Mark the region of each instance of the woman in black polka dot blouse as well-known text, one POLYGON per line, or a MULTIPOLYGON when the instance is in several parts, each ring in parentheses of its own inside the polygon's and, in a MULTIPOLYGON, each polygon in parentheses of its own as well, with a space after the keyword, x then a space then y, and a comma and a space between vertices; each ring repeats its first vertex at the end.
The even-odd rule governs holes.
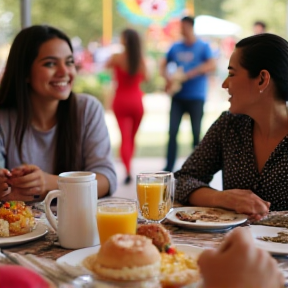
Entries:
POLYGON ((236 44, 236 48, 231 56, 228 69, 228 76, 221 86, 229 91, 231 105, 229 111, 223 113, 211 127, 198 147, 175 175, 178 180, 175 198, 182 204, 187 205, 228 208, 249 215, 257 220, 267 214, 269 210, 288 210, 288 110, 286 102, 288 98, 288 42, 279 36, 271 34, 260 34, 243 39, 236 44), (217 191, 208 186, 214 175, 218 170, 223 170, 223 192, 217 191))

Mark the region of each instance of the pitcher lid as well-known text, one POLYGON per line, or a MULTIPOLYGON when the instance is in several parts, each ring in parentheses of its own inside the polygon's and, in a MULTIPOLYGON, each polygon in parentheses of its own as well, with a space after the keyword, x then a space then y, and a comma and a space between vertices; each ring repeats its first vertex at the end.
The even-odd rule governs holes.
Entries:
POLYGON ((59 175, 58 177, 59 181, 70 182, 86 182, 95 180, 96 176, 96 174, 92 172, 86 171, 72 171, 70 172, 64 172, 60 174, 59 175))

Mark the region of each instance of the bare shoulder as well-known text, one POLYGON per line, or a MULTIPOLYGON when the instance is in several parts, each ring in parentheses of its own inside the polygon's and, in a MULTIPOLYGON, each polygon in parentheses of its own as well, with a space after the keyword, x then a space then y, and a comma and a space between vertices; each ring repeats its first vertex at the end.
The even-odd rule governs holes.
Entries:
POLYGON ((106 67, 109 68, 113 68, 111 67, 115 66, 117 59, 117 58, 116 54, 112 54, 108 59, 106 63, 106 67))
POLYGON ((117 66, 123 62, 123 55, 119 53, 115 53, 114 55, 113 53, 107 63, 107 66, 111 67, 116 66, 117 66))
POLYGON ((124 58, 122 53, 116 53, 112 55, 113 60, 117 63, 122 63, 124 58))

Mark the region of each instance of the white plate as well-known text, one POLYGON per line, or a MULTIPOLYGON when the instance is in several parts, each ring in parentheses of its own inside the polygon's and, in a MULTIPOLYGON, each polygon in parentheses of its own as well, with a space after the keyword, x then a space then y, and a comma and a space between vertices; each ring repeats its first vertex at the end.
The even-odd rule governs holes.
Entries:
MULTIPOLYGON (((60 264, 68 264, 74 266, 82 266, 82 263, 85 258, 93 254, 98 252, 100 248, 100 244, 99 246, 90 247, 77 250, 71 252, 57 259, 56 262, 60 264)), ((204 249, 202 248, 190 245, 182 244, 177 244, 175 245, 178 250, 183 252, 188 255, 197 259, 204 249)), ((201 281, 199 282, 190 284, 190 285, 185 286, 185 288, 202 288, 201 281)), ((132 287, 136 287, 138 286, 134 286, 132 287)))
POLYGON ((177 212, 182 211, 188 212, 197 211, 206 211, 211 208, 203 207, 178 207, 180 208, 175 208, 167 214, 166 218, 173 223, 183 227, 188 228, 204 230, 219 230, 228 228, 237 225, 244 223, 247 219, 247 215, 243 214, 238 214, 232 211, 216 208, 212 208, 214 209, 224 212, 223 214, 220 218, 221 220, 221 217, 225 218, 229 217, 234 218, 234 219, 230 221, 216 222, 210 222, 198 220, 195 222, 190 222, 179 220, 176 215, 177 212))
POLYGON ((100 248, 100 244, 96 246, 90 247, 76 250, 69 253, 57 259, 56 262, 60 263, 66 263, 73 266, 82 266, 82 261, 87 257, 98 252, 100 248))
POLYGON ((267 226, 261 225, 250 225, 250 227, 256 246, 271 253, 272 254, 279 254, 288 255, 288 244, 272 242, 269 242, 257 239, 257 237, 264 237, 262 236, 274 237, 278 235, 277 233, 282 231, 288 233, 288 229, 284 228, 267 226))
MULTIPOLYGON (((87 257, 93 254, 98 252, 100 248, 100 245, 96 246, 81 249, 73 251, 57 259, 56 262, 61 263, 65 263, 69 264, 73 266, 77 266, 82 265, 82 261, 87 257)), ((180 251, 184 252, 188 255, 196 258, 201 254, 204 249, 202 248, 190 245, 182 244, 175 244, 176 248, 180 251)))
POLYGON ((20 244, 34 240, 44 235, 48 232, 47 226, 42 223, 40 223, 38 222, 35 229, 32 232, 17 236, 7 237, 0 237, 0 247, 12 246, 20 244))

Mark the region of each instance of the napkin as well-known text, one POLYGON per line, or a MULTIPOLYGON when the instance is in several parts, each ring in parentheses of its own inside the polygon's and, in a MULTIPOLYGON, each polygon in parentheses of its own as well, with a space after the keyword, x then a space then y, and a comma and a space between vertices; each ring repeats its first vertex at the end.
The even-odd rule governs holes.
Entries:
POLYGON ((0 268, 0 278, 1 288, 13 288, 17 287, 26 288, 50 288, 55 287, 50 284, 42 277, 41 276, 30 269, 21 266, 15 265, 1 265, 0 268))

